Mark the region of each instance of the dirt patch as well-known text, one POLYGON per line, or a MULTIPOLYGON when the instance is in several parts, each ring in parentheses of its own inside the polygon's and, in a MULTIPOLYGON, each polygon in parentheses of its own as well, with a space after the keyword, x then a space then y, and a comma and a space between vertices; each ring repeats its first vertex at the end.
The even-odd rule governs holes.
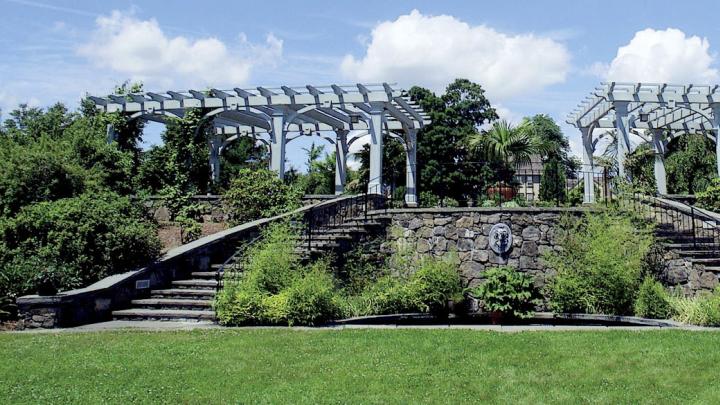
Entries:
MULTIPOLYGON (((158 230, 158 234, 163 246, 163 253, 171 249, 182 245, 181 238, 181 231, 180 227, 173 223, 169 222, 160 223, 158 230)), ((201 224, 202 228, 202 236, 207 236, 219 232, 228 228, 227 223, 220 223, 209 222, 201 224)))

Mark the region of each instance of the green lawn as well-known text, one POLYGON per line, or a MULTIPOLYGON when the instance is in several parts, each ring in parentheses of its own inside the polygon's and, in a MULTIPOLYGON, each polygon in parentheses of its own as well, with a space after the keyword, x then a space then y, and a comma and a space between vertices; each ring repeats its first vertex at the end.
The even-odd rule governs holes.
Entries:
POLYGON ((350 330, 340 331, 248 330, 231 329, 182 332, 113 332, 49 334, 0 334, 0 403, 229 403, 476 403, 480 402, 563 403, 660 403, 675 402, 718 403, 720 399, 720 333, 672 331, 546 332, 500 333, 460 330, 350 330))

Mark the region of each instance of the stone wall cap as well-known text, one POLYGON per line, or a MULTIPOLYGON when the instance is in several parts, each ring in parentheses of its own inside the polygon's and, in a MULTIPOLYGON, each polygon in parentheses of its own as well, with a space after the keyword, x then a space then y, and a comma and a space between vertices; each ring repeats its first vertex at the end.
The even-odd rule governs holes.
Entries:
POLYGON ((369 211, 368 215, 393 214, 421 214, 425 213, 436 214, 446 214, 470 212, 471 213, 511 213, 515 212, 520 213, 573 213, 600 212, 603 208, 591 207, 442 207, 438 208, 405 208, 369 211))

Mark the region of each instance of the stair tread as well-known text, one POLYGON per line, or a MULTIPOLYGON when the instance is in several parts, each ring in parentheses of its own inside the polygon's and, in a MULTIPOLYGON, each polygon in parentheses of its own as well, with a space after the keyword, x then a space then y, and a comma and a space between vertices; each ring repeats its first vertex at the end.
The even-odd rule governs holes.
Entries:
POLYGON ((131 309, 128 309, 113 311, 112 316, 138 316, 159 317, 198 318, 196 317, 211 318, 215 318, 215 312, 211 310, 186 310, 164 309, 150 309, 135 308, 131 309))
POLYGON ((134 305, 176 305, 199 306, 210 306, 213 301, 209 300, 182 299, 177 298, 151 298, 147 299, 140 299, 130 301, 134 305))
POLYGON ((198 279, 188 279, 186 280, 178 280, 172 281, 173 286, 174 285, 188 285, 209 286, 217 286, 217 283, 218 284, 216 280, 198 279))
POLYGON ((170 295, 215 295, 215 290, 203 290, 197 289, 199 290, 189 289, 162 289, 160 290, 151 290, 151 295, 159 295, 163 294, 170 295))

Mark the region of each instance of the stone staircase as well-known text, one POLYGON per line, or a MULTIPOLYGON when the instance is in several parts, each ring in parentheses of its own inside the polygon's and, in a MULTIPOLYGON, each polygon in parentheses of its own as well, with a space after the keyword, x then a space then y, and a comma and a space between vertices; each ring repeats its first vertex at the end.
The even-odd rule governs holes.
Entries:
POLYGON ((720 247, 710 235, 706 236, 700 235, 693 236, 693 230, 678 230, 674 224, 665 222, 657 224, 655 234, 662 242, 664 247, 677 252, 679 256, 691 262, 693 266, 699 265, 703 266, 704 271, 714 273, 720 276, 720 247))
MULTIPOLYGON (((215 264, 210 267, 212 271, 200 271, 190 273, 191 278, 172 281, 168 289, 151 290, 149 298, 131 300, 131 308, 112 312, 114 320, 144 320, 167 321, 204 322, 214 322, 216 318, 212 305, 215 296, 219 287, 218 272, 223 265, 215 264)), ((237 271, 237 263, 231 263, 225 267, 237 271)))
MULTIPOLYGON (((224 273, 219 274, 223 264, 212 264, 209 271, 192 272, 189 279, 174 280, 167 289, 152 290, 148 298, 131 300, 131 308, 111 312, 114 320, 153 321, 215 322, 216 316, 212 304, 217 292, 222 286, 222 275, 227 274, 237 275, 242 272, 241 264, 232 260, 225 264, 224 273)), ((297 240, 295 250, 303 260, 310 260, 329 253, 339 253, 351 250, 355 243, 370 235, 383 229, 384 224, 376 219, 353 218, 341 224, 315 229, 310 236, 305 228, 297 240)))

